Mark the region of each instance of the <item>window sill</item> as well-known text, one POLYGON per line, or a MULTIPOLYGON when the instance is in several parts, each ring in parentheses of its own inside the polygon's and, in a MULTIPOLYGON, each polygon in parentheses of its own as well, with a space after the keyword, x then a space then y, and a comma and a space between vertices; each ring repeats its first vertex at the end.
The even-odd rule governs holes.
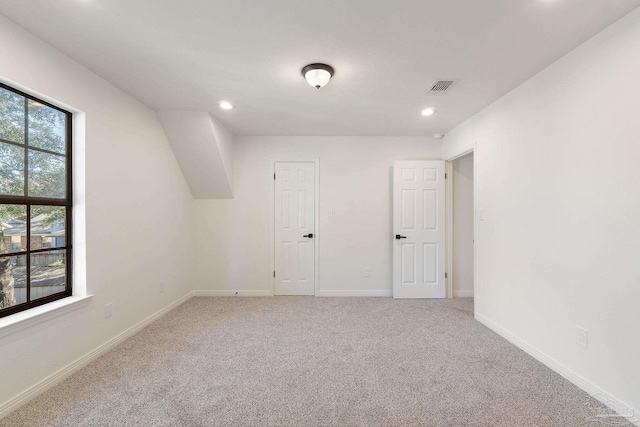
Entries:
POLYGON ((73 296, 56 301, 18 313, 5 317, 0 319, 0 338, 30 327, 45 321, 86 306, 94 295, 88 295, 86 296, 73 296))

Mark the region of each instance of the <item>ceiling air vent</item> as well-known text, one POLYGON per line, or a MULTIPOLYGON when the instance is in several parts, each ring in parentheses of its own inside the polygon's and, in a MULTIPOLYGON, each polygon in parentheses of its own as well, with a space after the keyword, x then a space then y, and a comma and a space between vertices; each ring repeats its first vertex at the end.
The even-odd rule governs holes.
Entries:
POLYGON ((439 95, 447 93, 451 87, 456 81, 455 79, 439 79, 434 82, 429 90, 427 90, 426 94, 437 94, 439 95))

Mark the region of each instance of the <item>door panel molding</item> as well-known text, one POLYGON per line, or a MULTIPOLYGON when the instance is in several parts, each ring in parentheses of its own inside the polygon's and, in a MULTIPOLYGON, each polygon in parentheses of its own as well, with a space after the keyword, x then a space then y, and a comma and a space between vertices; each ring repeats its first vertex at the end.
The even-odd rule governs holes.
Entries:
POLYGON ((446 252, 445 248, 446 242, 446 195, 445 162, 437 159, 437 161, 395 161, 393 175, 393 237, 393 298, 444 298, 446 294, 446 252))
MULTIPOLYGON (((269 258, 268 280, 270 295, 275 295, 275 285, 276 281, 273 274, 275 270, 276 255, 275 240, 275 183, 274 176, 276 168, 276 163, 314 163, 314 211, 313 238, 308 243, 313 245, 314 255, 314 295, 318 296, 320 292, 319 258, 320 252, 320 218, 319 214, 320 210, 320 161, 318 158, 314 159, 292 159, 286 158, 268 159, 269 169, 269 174, 267 177, 269 184, 269 232, 268 236, 269 258)), ((297 217, 290 219, 292 225, 297 226, 300 219, 297 217)), ((288 176, 288 179, 304 179, 304 177, 296 176, 288 176)), ((297 256, 299 248, 297 243, 293 249, 297 256)))

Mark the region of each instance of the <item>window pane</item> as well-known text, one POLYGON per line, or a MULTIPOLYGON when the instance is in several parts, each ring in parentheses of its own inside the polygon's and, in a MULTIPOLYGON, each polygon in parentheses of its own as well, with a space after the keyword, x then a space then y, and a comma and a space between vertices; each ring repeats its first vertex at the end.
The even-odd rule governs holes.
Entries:
POLYGON ((26 98, 0 87, 0 138, 14 142, 24 143, 24 99, 26 98))
POLYGON ((48 248, 65 247, 65 207, 43 206, 32 205, 31 208, 31 222, 30 227, 31 237, 31 241, 30 245, 32 250, 48 248))
POLYGON ((0 309, 9 307, 26 302, 26 256, 24 255, 9 257, 0 257, 0 287, 2 291, 0 294, 0 309))
POLYGON ((26 251, 26 206, 22 205, 0 204, 0 254, 11 252, 26 251))
POLYGON ((20 147, 0 142, 0 194, 9 195, 24 195, 24 149, 20 147))
POLYGON ((34 300, 64 291, 66 282, 66 262, 64 250, 53 251, 31 254, 30 279, 30 284, 31 300, 34 300))
POLYGON ((29 132, 28 145, 49 150, 65 154, 65 143, 66 115, 60 111, 54 109, 32 100, 29 100, 28 106, 29 124, 29 132))
POLYGON ((65 157, 29 150, 28 157, 28 180, 28 196, 35 197, 61 198, 65 198, 66 193, 65 172, 65 157))

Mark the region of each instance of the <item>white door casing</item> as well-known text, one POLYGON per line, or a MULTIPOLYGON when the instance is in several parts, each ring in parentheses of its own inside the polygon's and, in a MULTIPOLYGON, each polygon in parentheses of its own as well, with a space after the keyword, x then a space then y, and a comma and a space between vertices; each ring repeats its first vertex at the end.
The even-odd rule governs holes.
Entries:
POLYGON ((274 288, 275 295, 315 295, 315 247, 314 243, 315 235, 315 164, 311 162, 275 162, 274 228, 274 264, 275 269, 274 288))
POLYGON ((395 161, 393 176, 393 249, 393 298, 446 298, 445 276, 445 243, 446 239, 445 216, 445 161, 395 161))

